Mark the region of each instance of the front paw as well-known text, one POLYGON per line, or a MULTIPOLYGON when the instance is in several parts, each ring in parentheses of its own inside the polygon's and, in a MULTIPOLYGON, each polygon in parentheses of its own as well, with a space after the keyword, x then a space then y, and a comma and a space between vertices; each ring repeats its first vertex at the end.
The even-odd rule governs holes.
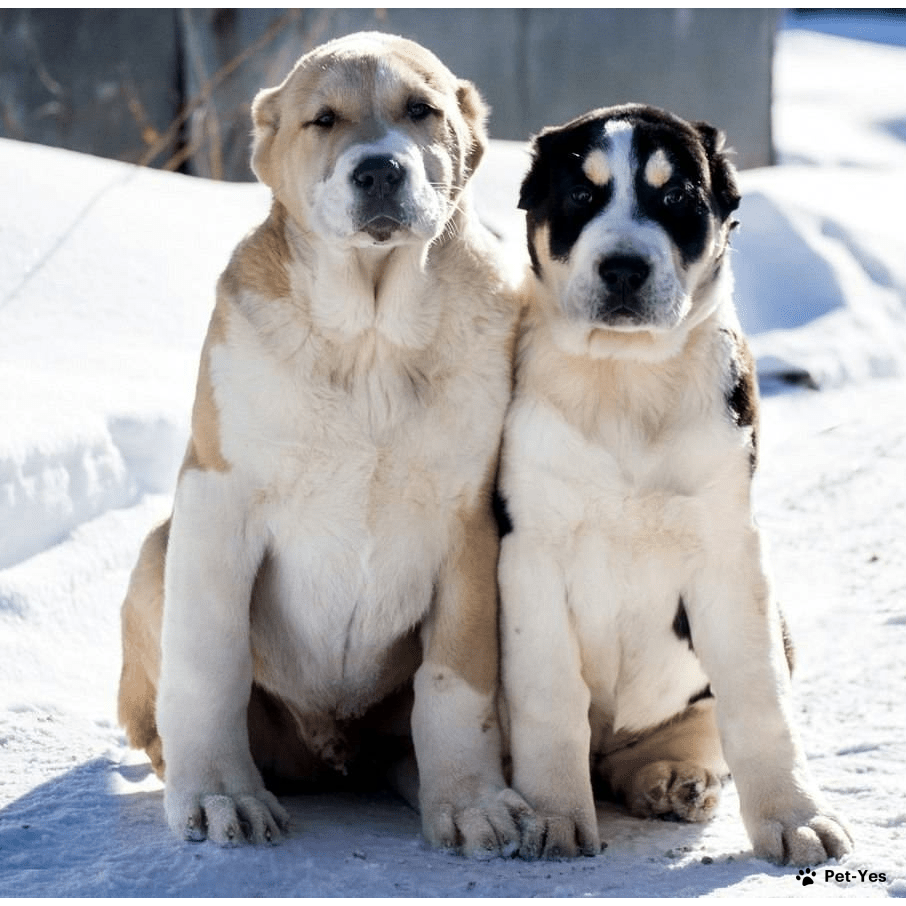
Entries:
POLYGON ((818 864, 832 858, 838 859, 852 851, 853 845, 852 836, 842 820, 835 816, 814 796, 803 795, 795 806, 782 804, 753 817, 743 817, 757 857, 778 863, 801 866, 818 864))
POLYGON ((535 821, 534 813, 521 797, 510 788, 502 788, 476 797, 474 802, 465 803, 448 799, 430 803, 422 802, 422 818, 425 837, 433 847, 455 851, 465 856, 480 859, 492 858, 497 856, 512 857, 518 852, 524 835, 531 832, 535 821))
POLYGON ((523 840, 519 856, 530 861, 541 858, 552 860, 598 855, 602 848, 596 815, 593 809, 576 810, 568 814, 552 814, 545 812, 538 813, 532 825, 523 836, 523 840))
POLYGON ((184 840, 199 841, 206 839, 224 845, 236 845, 244 841, 255 843, 277 843, 289 826, 289 815, 272 794, 262 787, 251 792, 221 793, 193 792, 171 788, 168 784, 165 793, 165 805, 168 823, 175 834, 184 840))

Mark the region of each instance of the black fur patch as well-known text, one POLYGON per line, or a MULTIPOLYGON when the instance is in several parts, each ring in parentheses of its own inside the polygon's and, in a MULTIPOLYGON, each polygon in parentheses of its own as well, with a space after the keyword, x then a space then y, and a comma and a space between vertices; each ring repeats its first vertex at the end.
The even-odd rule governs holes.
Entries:
POLYGON ((688 702, 689 707, 700 701, 713 698, 713 694, 710 685, 706 685, 708 686, 691 696, 688 702))
POLYGON ((673 631, 679 640, 688 642, 689 651, 694 651, 690 626, 684 600, 680 597, 677 609, 672 626, 673 631))
POLYGON ((604 135, 605 120, 574 121, 573 127, 546 131, 535 139, 533 164, 521 187, 519 208, 527 211, 527 237, 530 256, 535 274, 541 273, 535 242, 535 234, 540 223, 548 224, 550 232, 550 253, 553 258, 565 259, 587 223, 607 205, 612 195, 612 184, 601 186, 591 182, 583 170, 583 164, 591 149, 608 146, 604 135), (587 193, 587 201, 577 203, 576 192, 587 193))
POLYGON ((661 225, 670 236, 686 265, 700 257, 704 251, 712 215, 705 187, 706 181, 699 155, 695 154, 696 145, 690 144, 690 137, 667 125, 646 123, 639 123, 633 132, 633 149, 638 165, 634 182, 638 215, 661 225), (659 149, 667 155, 672 167, 672 175, 663 186, 654 187, 645 179, 645 166, 650 158, 659 149))
POLYGON ((757 464, 758 396, 758 390, 755 363, 748 346, 742 338, 732 331, 723 328, 724 332, 732 339, 734 348, 730 363, 729 386, 725 394, 727 409, 733 423, 740 427, 751 427, 751 441, 750 464, 753 473, 757 464))
POLYGON ((495 488, 492 497, 492 506, 493 512, 497 525, 499 538, 502 538, 511 533, 513 529, 513 523, 508 508, 506 499, 503 497, 498 488, 495 488))
POLYGON ((700 121, 693 124, 698 133, 708 158, 710 172, 712 196, 720 219, 724 221, 738 208, 741 198, 735 176, 735 172, 727 157, 724 147, 725 136, 722 132, 708 123, 700 121))
POLYGON ((532 165, 522 185, 518 207, 527 211, 527 240, 533 270, 540 275, 540 262, 536 246, 536 234, 540 224, 548 224, 551 257, 565 260, 586 224, 606 206, 612 195, 612 185, 597 186, 582 172, 582 164, 592 148, 607 149, 609 142, 604 132, 609 120, 627 121, 633 125, 633 150, 637 172, 635 189, 638 217, 658 222, 671 236, 686 263, 702 255, 712 215, 724 222, 738 205, 740 198, 732 166, 723 152, 723 135, 707 123, 689 123, 663 110, 643 105, 625 105, 595 110, 559 127, 545 129, 534 140, 532 165), (645 163, 658 148, 665 152, 674 171, 666 184, 655 188, 644 179, 645 163), (576 205, 576 189, 585 189, 589 194, 579 191, 583 203, 576 205))

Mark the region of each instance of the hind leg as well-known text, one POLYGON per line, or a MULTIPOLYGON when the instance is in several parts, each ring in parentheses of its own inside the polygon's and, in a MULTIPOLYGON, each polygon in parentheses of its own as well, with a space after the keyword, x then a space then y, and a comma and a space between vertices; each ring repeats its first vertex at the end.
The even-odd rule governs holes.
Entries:
MULTIPOLYGON (((164 570, 170 525, 169 519, 148 535, 140 551, 121 611, 123 660, 118 697, 118 716, 131 746, 146 751, 157 775, 163 780, 165 767, 156 718, 156 702, 161 660, 161 632, 164 602, 164 570)), ((302 745, 291 719, 282 704, 253 685, 248 713, 250 741, 256 762, 268 775, 283 781, 306 779, 316 775, 317 761, 302 745)))
POLYGON ((163 574, 169 530, 169 519, 156 528, 147 536, 132 574, 121 612, 123 662, 118 695, 118 716, 132 746, 146 751, 157 774, 163 779, 164 767, 161 740, 157 729, 155 705, 160 667, 160 639, 163 609, 163 574))
POLYGON ((714 711, 714 701, 710 698, 695 703, 681 715, 633 744, 601 758, 596 766, 596 770, 612 791, 624 801, 632 814, 642 817, 668 817, 691 822, 702 822, 710 819, 718 805, 722 781, 729 774, 721 751, 714 711))

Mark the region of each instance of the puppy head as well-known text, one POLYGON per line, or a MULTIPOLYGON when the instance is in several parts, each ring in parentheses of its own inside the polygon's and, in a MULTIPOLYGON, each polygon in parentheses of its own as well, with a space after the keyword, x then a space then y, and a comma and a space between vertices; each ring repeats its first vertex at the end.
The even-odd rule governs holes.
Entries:
POLYGON ((303 56, 281 86, 260 92, 253 103, 254 139, 251 166, 260 180, 269 186, 299 224, 327 241, 358 247, 388 246, 430 241, 439 235, 452 215, 462 189, 481 158, 486 142, 486 107, 470 82, 456 79, 433 54, 414 42, 381 33, 358 33, 327 43, 303 56))
POLYGON ((723 135, 706 123, 691 124, 658 109, 640 105, 629 105, 593 111, 563 126, 544 130, 534 141, 532 166, 522 185, 520 207, 526 211, 529 250, 534 272, 558 315, 587 335, 640 334, 657 337, 703 317, 713 295, 706 290, 718 278, 732 223, 730 216, 740 202, 733 169, 723 150, 723 135))

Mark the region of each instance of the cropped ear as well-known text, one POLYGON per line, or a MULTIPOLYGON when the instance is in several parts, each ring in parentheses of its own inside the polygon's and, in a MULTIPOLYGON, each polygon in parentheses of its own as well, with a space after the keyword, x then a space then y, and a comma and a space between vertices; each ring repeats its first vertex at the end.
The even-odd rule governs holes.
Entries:
POLYGON ((251 162, 252 170, 261 182, 273 188, 276 180, 271 158, 271 150, 280 125, 280 110, 279 95, 282 86, 261 90, 256 96, 252 105, 252 117, 254 129, 251 162))
POLYGON ((712 191, 722 220, 726 220, 732 212, 738 208, 741 196, 736 181, 736 172, 728 157, 731 152, 725 145, 725 134, 707 122, 697 122, 693 124, 704 146, 709 163, 712 191))
POLYGON ((488 140, 486 125, 489 109, 481 97, 476 87, 470 82, 466 80, 458 80, 456 94, 460 111, 469 128, 469 146, 466 152, 465 165, 466 169, 465 178, 473 174, 483 156, 488 140))

